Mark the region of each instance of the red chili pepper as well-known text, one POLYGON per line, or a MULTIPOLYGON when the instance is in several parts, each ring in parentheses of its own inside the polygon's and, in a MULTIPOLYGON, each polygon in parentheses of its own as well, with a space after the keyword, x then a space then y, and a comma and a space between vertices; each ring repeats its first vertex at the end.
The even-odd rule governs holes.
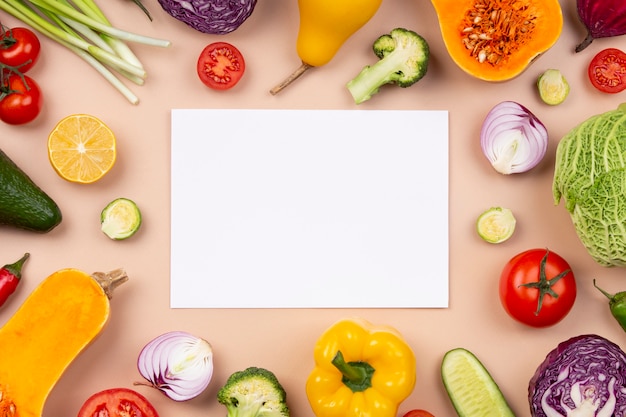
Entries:
POLYGON ((0 269, 0 307, 4 304, 11 294, 13 294, 19 284, 21 277, 21 270, 24 263, 29 258, 29 253, 25 253, 23 257, 14 263, 6 265, 0 269))

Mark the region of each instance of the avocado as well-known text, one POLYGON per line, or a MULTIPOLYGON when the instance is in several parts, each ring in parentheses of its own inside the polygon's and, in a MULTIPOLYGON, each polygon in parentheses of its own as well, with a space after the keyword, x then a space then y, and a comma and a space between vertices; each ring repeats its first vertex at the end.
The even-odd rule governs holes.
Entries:
POLYGON ((29 178, 4 152, 0 149, 0 224, 13 226, 22 229, 43 233, 48 232, 57 226, 62 221, 62 214, 56 203, 29 178))

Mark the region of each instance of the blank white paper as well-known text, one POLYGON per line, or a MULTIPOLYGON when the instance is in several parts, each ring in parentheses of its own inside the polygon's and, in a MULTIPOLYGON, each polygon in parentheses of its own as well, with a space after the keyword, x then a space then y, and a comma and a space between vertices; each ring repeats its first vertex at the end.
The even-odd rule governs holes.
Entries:
POLYGON ((447 111, 309 110, 239 110, 173 109, 171 123, 171 308, 442 308, 448 306, 448 115, 447 111))

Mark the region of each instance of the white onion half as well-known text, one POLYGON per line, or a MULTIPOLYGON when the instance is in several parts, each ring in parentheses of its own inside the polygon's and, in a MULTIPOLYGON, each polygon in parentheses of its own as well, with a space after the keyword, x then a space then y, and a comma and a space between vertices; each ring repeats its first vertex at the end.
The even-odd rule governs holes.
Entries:
POLYGON ((151 386, 159 390, 174 401, 186 401, 199 395, 206 389, 213 375, 213 355, 211 345, 205 340, 183 331, 172 331, 161 335, 149 342, 140 352, 137 363, 140 374, 149 382, 151 386))
POLYGON ((533 168, 542 160, 546 153, 548 144, 548 133, 543 123, 530 111, 525 107, 513 101, 503 101, 490 110, 483 123, 480 135, 480 142, 483 153, 497 172, 504 174, 523 173, 533 168))

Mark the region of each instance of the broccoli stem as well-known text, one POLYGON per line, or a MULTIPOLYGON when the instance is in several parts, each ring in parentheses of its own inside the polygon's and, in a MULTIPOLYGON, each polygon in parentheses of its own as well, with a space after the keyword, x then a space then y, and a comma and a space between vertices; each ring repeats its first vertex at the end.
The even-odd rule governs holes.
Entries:
POLYGON ((240 401, 237 406, 231 406, 227 407, 227 411, 228 417, 255 417, 261 415, 261 409, 265 403, 262 401, 240 401))
POLYGON ((394 53, 392 52, 390 55, 380 60, 374 64, 366 67, 352 80, 346 85, 354 99, 356 104, 359 104, 370 99, 374 95, 378 92, 381 86, 393 82, 397 68, 396 64, 397 60, 392 57, 394 53))

